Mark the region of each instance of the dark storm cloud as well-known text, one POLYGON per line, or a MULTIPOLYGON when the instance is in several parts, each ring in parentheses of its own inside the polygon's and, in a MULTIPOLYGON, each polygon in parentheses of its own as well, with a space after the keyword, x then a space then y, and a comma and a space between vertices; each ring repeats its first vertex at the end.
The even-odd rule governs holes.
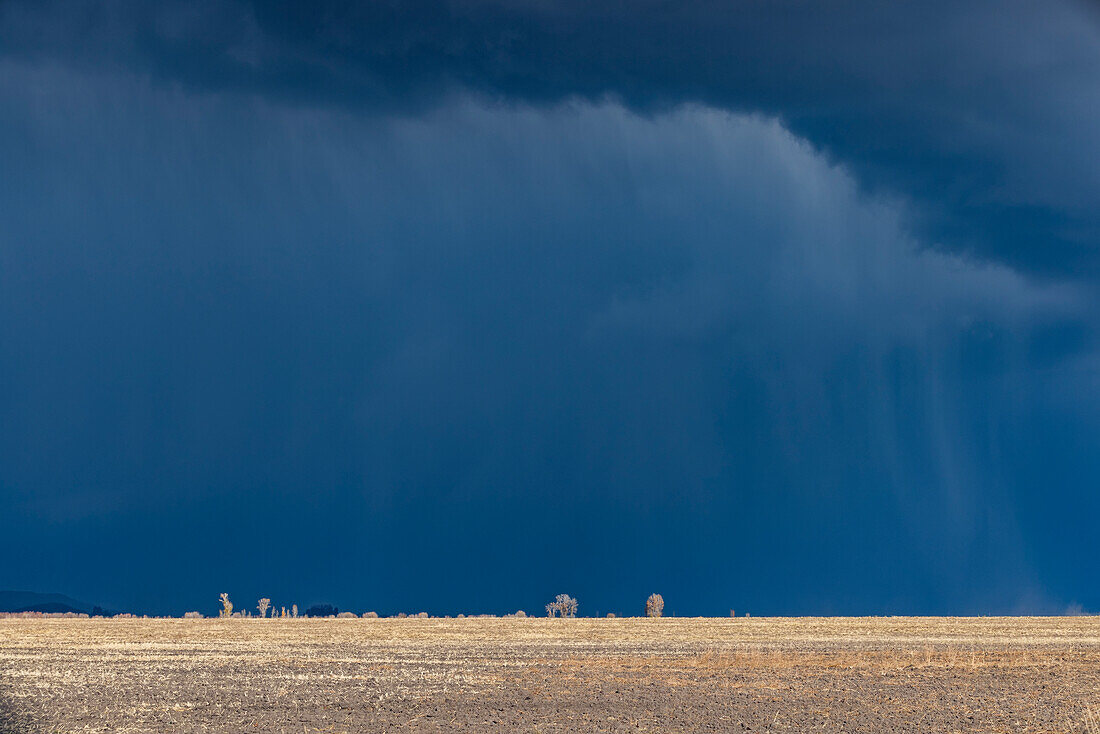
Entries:
MULTIPOLYGON (((684 610, 722 612, 733 602, 773 612, 1034 609, 1079 592, 1075 583, 1096 569, 1059 570, 1060 553, 1086 542, 1088 524, 1044 514, 1044 488, 1029 462, 1084 468, 1058 441, 1033 440, 1029 422, 1093 432, 1090 399, 1051 404, 1034 396, 1063 374, 1064 335, 1080 328, 1088 304, 1076 286, 1034 283, 1009 269, 934 252, 905 230, 907 202, 866 195, 851 176, 773 120, 692 107, 641 118, 614 104, 502 109, 464 98, 416 117, 357 116, 230 95, 196 95, 129 75, 9 61, 0 65, 0 152, 10 172, 0 188, 0 482, 8 585, 53 587, 176 612, 226 587, 245 595, 451 612, 538 605, 545 587, 572 589, 595 612, 657 585, 684 610), (1036 344, 1053 375, 1035 377, 1036 344), (1054 540, 1045 523, 1063 524, 1054 540)), ((1063 494, 1087 518, 1095 502, 1075 484, 1063 494)))
POLYGON ((35 3, 0 0, 0 554, 0 586, 36 586, 117 604, 180 612, 228 588, 246 597, 448 612, 537 608, 546 592, 570 591, 592 612, 660 589, 679 612, 950 612, 1054 609, 1074 598, 1093 609, 1100 570, 1093 552, 1100 404, 1095 351, 1097 26, 1070 3, 847 3, 447 4, 35 3))
POLYGON ((9 55, 107 67, 120 66, 192 89, 257 93, 284 102, 407 114, 430 108, 460 88, 512 102, 551 103, 573 97, 597 100, 610 96, 639 111, 653 111, 688 102, 779 116, 794 131, 853 167, 863 183, 919 200, 914 223, 937 245, 964 250, 1041 273, 1098 273, 1100 148, 1092 131, 1100 106, 1100 43, 1095 15, 1071 0, 948 1, 884 3, 867 0, 838 3, 780 0, 609 3, 573 2, 288 2, 168 4, 124 3, 25 3, 8 0, 3 7, 2 49, 9 55))

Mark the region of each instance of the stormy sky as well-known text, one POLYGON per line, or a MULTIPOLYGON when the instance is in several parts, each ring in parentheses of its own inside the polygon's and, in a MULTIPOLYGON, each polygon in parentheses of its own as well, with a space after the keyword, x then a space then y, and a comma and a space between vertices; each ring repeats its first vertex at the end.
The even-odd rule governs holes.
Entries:
POLYGON ((213 610, 218 594, 385 612, 534 612, 560 591, 579 597, 581 614, 636 613, 655 590, 674 614, 1054 613, 1100 607, 1100 562, 1094 539, 1100 507, 1100 6, 1074 0, 873 1, 869 0, 336 2, 0 0, 0 558, 0 587, 60 592, 111 606, 160 613, 213 610))

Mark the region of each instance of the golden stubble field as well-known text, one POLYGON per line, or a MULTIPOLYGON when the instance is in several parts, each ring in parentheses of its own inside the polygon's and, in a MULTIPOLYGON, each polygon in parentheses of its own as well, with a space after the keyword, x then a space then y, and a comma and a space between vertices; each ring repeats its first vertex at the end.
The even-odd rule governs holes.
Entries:
POLYGON ((130 619, 0 619, 0 729, 7 731, 96 732, 236 732, 481 731, 1100 732, 1100 617, 1056 618, 926 618, 404 619, 230 620, 130 619))

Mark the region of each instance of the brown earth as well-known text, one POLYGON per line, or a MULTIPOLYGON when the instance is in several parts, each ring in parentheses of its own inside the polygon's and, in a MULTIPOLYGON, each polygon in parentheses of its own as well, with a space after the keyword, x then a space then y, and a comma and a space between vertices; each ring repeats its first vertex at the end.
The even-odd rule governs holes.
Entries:
POLYGON ((345 732, 399 730, 428 731, 1082 732, 1100 734, 1100 618, 615 619, 370 619, 282 620, 0 619, 0 730, 76 732, 345 732))

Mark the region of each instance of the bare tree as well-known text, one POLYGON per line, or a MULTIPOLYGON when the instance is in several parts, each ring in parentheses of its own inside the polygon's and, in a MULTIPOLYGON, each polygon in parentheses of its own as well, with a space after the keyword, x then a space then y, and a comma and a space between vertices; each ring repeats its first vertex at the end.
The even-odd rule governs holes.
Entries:
POLYGON ((219 616, 225 618, 231 617, 233 613, 233 605, 229 598, 228 593, 221 593, 219 597, 223 609, 219 612, 219 616))
POLYGON ((260 598, 258 602, 257 608, 260 613, 260 618, 265 618, 268 610, 271 604, 271 600, 268 598, 260 598))
POLYGON ((299 615, 298 608, 297 604, 292 604, 291 611, 291 617, 296 619, 299 615))
POLYGON ((552 617, 556 613, 562 617, 575 617, 578 609, 578 603, 576 599, 566 594, 558 594, 554 602, 547 606, 548 615, 552 617))
POLYGON ((645 604, 645 613, 647 617, 652 617, 657 618, 662 616, 664 607, 664 602, 663 597, 659 594, 654 593, 649 596, 645 604))

